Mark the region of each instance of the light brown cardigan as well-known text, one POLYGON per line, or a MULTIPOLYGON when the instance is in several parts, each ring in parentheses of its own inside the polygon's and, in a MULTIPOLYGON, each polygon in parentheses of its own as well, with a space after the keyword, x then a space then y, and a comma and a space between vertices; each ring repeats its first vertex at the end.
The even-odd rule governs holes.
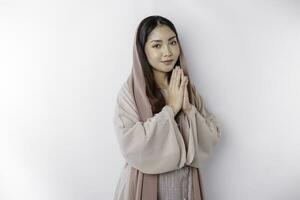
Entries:
MULTIPOLYGON (((117 101, 115 109, 114 122, 114 126, 121 153, 125 159, 125 163, 116 188, 114 194, 114 200, 135 200, 136 188, 137 169, 144 173, 151 174, 159 174, 181 168, 187 165, 197 168, 200 178, 200 168, 203 161, 211 155, 214 147, 218 142, 221 134, 219 125, 212 114, 207 111, 201 97, 194 86, 191 87, 196 91, 198 103, 200 101, 199 110, 192 104, 192 110, 185 116, 181 132, 174 118, 174 114, 171 107, 167 105, 163 107, 162 111, 156 114, 144 122, 140 122, 137 110, 128 79, 122 86, 118 93, 117 101)), ((200 180, 199 184, 203 193, 203 185, 200 180)))

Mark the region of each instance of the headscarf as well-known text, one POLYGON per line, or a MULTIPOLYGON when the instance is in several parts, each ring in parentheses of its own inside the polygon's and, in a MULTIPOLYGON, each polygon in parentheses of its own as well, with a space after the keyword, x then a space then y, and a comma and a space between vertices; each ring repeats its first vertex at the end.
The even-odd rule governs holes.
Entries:
MULTIPOLYGON (((137 29, 135 33, 133 52, 133 61, 132 70, 130 75, 127 81, 130 83, 131 91, 133 91, 134 98, 137 108, 140 120, 144 122, 149 118, 153 116, 151 105, 149 100, 146 94, 146 88, 144 75, 140 60, 138 54, 136 45, 137 35, 137 29)), ((135 200, 157 200, 158 184, 158 174, 148 174, 144 173, 137 169, 133 168, 134 172, 130 175, 134 177, 136 188, 135 200)), ((200 111, 200 102, 197 101, 195 88, 190 79, 188 75, 188 70, 186 66, 186 63, 182 49, 179 43, 180 53, 179 57, 180 61, 180 65, 183 70, 184 75, 188 77, 189 82, 187 86, 189 97, 190 103, 194 105, 200 111)), ((191 167, 192 171, 193 197, 194 200, 203 200, 203 192, 201 186, 202 185, 201 181, 200 172, 198 168, 191 167)), ((179 119, 183 117, 183 112, 179 112, 178 115, 179 119)), ((179 120, 178 119, 179 123, 183 120, 179 120)))

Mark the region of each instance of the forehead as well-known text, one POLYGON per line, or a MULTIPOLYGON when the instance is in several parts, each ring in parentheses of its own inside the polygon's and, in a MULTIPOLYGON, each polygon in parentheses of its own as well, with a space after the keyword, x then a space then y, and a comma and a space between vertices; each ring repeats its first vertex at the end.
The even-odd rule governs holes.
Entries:
POLYGON ((175 36, 175 34, 168 26, 162 25, 164 26, 158 26, 152 30, 150 34, 148 36, 148 41, 155 40, 165 40, 167 41, 170 37, 175 36))

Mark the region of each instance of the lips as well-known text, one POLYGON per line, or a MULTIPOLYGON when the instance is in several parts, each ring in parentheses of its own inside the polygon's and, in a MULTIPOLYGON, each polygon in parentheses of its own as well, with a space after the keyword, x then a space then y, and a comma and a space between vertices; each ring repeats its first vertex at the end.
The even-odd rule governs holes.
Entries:
POLYGON ((174 60, 172 58, 171 60, 161 61, 164 62, 170 62, 174 60))

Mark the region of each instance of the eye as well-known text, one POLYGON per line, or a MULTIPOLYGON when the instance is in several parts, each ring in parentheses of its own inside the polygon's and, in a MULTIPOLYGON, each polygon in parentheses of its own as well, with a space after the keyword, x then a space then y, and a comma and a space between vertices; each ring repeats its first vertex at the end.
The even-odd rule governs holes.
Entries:
POLYGON ((175 45, 176 43, 177 45, 177 41, 175 40, 171 42, 171 43, 175 45))
POLYGON ((156 44, 157 45, 153 45, 152 47, 156 48, 159 47, 157 46, 161 44, 156 44))

